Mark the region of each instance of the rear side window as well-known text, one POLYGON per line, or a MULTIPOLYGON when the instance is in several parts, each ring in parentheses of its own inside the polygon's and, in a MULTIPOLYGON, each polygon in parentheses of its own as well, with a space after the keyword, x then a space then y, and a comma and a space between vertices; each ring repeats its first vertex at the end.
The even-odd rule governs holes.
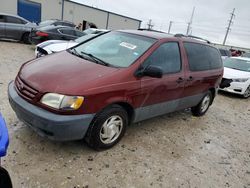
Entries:
POLYGON ((59 31, 63 34, 74 36, 75 36, 75 31, 70 29, 59 29, 59 31))
POLYGON ((9 23, 19 24, 23 24, 23 21, 21 19, 14 17, 10 16, 6 16, 6 22, 9 23))
POLYGON ((163 44, 150 55, 148 59, 144 62, 143 66, 145 67, 149 65, 155 65, 160 67, 161 68, 162 68, 164 74, 173 73, 179 72, 181 69, 181 60, 180 55, 179 46, 177 42, 169 42, 163 44))
POLYGON ((203 71, 213 69, 217 69, 222 67, 222 63, 221 56, 218 50, 217 49, 206 45, 188 42, 184 42, 184 46, 187 53, 188 60, 190 69, 192 71, 203 71))

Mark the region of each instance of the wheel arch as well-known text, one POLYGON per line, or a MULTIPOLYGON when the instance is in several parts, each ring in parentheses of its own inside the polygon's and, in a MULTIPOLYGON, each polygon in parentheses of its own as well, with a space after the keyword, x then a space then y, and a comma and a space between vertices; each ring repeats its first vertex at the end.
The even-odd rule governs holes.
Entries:
POLYGON ((216 89, 214 88, 210 88, 209 90, 212 94, 212 99, 210 105, 212 104, 216 95, 216 89))
POLYGON ((96 114, 95 116, 99 116, 97 115, 106 109, 111 107, 115 105, 117 105, 121 107, 127 112, 128 116, 128 124, 131 124, 132 123, 134 119, 135 113, 134 109, 132 105, 125 101, 115 101, 117 102, 113 102, 107 105, 103 108, 97 113, 96 114))

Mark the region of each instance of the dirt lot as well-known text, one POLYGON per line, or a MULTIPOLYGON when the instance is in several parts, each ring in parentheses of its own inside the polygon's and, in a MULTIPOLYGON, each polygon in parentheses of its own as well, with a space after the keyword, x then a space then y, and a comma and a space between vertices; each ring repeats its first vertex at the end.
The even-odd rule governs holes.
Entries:
POLYGON ((250 187, 250 99, 245 100, 233 95, 220 93, 206 115, 200 118, 193 117, 189 110, 181 111, 135 124, 129 127, 125 136, 118 145, 108 151, 97 152, 88 148, 83 141, 61 143, 48 140, 39 136, 17 119, 8 102, 7 93, 7 87, 9 82, 14 79, 21 64, 34 57, 34 51, 31 46, 12 42, 6 42, 0 41, 0 111, 4 116, 8 125, 10 137, 10 145, 7 156, 3 161, 3 166, 9 170, 15 187, 40 187, 47 188, 100 187, 216 187, 250 187))

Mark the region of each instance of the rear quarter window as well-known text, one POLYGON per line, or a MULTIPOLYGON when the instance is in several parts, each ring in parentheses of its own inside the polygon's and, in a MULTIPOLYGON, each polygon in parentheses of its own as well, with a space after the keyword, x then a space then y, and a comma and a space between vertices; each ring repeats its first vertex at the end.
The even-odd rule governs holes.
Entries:
POLYGON ((184 46, 186 51, 189 65, 190 70, 193 71, 203 71, 221 68, 222 67, 222 63, 221 56, 219 52, 216 48, 201 44, 189 42, 184 42, 184 46))

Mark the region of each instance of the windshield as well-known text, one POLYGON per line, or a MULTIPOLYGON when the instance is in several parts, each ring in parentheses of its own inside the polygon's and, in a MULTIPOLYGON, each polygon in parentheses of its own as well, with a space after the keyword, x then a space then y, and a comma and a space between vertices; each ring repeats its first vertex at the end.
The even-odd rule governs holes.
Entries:
POLYGON ((96 36, 95 34, 88 34, 86 35, 85 35, 74 40, 76 41, 74 42, 81 43, 96 36))
POLYGON ((78 54, 90 54, 93 56, 106 63, 116 67, 128 67, 144 53, 156 40, 151 38, 146 37, 127 33, 119 32, 112 32, 105 34, 93 39, 74 48, 78 54))
POLYGON ((224 67, 230 68, 238 70, 250 72, 250 61, 242 60, 240 59, 228 58, 224 60, 224 67))

